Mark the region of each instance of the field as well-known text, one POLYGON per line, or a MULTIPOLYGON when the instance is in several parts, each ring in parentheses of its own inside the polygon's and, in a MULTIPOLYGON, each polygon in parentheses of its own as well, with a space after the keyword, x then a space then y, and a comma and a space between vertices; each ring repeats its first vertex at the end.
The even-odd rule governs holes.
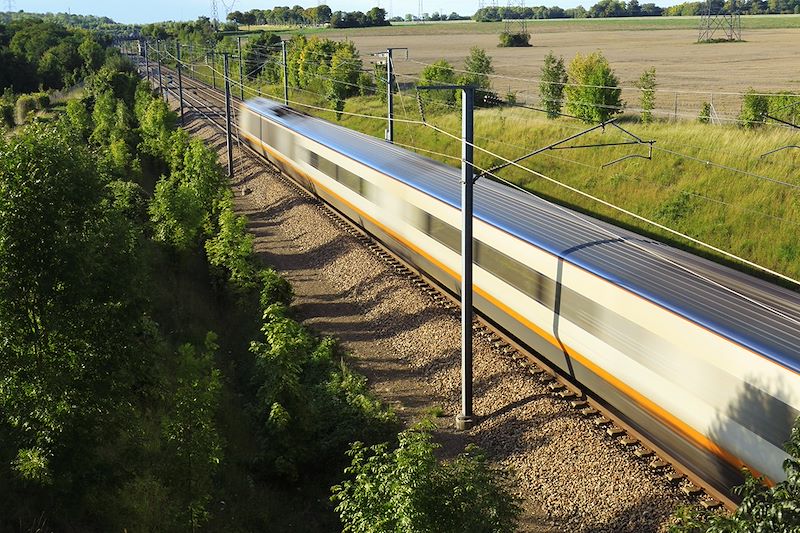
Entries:
POLYGON ((800 40, 800 15, 743 17, 743 43, 696 44, 699 17, 657 17, 614 19, 541 20, 528 22, 533 46, 529 48, 497 48, 497 33, 503 30, 503 23, 477 23, 419 24, 343 31, 325 30, 322 36, 352 40, 364 56, 365 63, 374 59, 365 54, 390 47, 409 47, 409 61, 396 60, 396 70, 407 77, 401 77, 400 82, 412 82, 425 64, 444 58, 460 69, 471 45, 485 48, 492 57, 497 76, 493 80, 495 90, 502 95, 515 91, 519 101, 537 102, 537 82, 543 58, 550 50, 568 60, 576 55, 600 49, 611 62, 623 87, 632 88, 623 91, 623 99, 635 108, 639 94, 632 86, 644 69, 656 67, 658 79, 657 112, 664 118, 695 118, 703 101, 713 102, 719 115, 734 116, 739 112, 740 95, 752 87, 759 91, 788 91, 800 93, 800 56, 797 52, 797 44, 800 40))

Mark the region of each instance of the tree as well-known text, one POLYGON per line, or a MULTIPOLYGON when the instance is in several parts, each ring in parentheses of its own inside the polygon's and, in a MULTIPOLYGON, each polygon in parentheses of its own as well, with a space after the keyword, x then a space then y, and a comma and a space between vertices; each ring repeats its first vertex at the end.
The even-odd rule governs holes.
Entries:
POLYGON ((344 107, 344 102, 347 97, 358 94, 359 89, 358 84, 362 63, 354 44, 349 41, 338 44, 332 56, 326 82, 326 97, 332 102, 337 113, 338 120, 344 107))
POLYGON ((546 112, 549 119, 555 119, 560 115, 563 103, 563 98, 564 88, 567 81, 567 74, 564 62, 563 57, 556 58, 551 50, 545 57, 541 72, 541 77, 539 87, 539 91, 541 104, 546 112))
MULTIPOLYGON (((438 85, 455 84, 456 80, 456 74, 451 64, 443 58, 425 67, 420 74, 420 85, 438 85)), ((450 105, 456 103, 456 94, 454 90, 436 90, 434 91, 425 91, 423 98, 428 101, 434 101, 450 105)))
POLYGON ((739 117, 740 125, 745 128, 754 128, 760 126, 765 121, 765 116, 769 111, 769 102, 766 96, 757 93, 751 88, 744 96, 742 102, 742 108, 739 117))
POLYGON ((174 482, 174 486, 183 488, 175 497, 185 502, 186 523, 193 530, 209 520, 210 514, 207 507, 210 502, 214 475, 222 459, 222 443, 215 422, 222 387, 219 370, 214 367, 213 357, 218 348, 215 333, 209 332, 206 337, 204 352, 200 353, 190 344, 181 345, 178 352, 177 385, 173 395, 174 403, 171 410, 162 422, 162 431, 167 450, 174 458, 166 467, 174 482))
POLYGON ((282 69, 279 63, 282 60, 278 46, 281 42, 281 38, 278 34, 266 32, 261 32, 256 37, 249 39, 244 47, 243 53, 243 57, 245 76, 252 80, 257 78, 262 72, 266 71, 267 80, 272 83, 277 82, 282 69))
POLYGON ((431 423, 398 434, 399 445, 391 451, 387 443, 366 447, 360 443, 355 443, 347 454, 352 458, 351 464, 345 471, 349 478, 340 485, 332 487, 334 501, 345 531, 354 533, 391 532, 433 533, 438 532, 497 532, 514 531, 520 511, 517 498, 513 496, 503 482, 501 473, 491 468, 485 455, 478 447, 471 445, 460 455, 450 462, 439 462, 434 455, 438 445, 433 443, 429 430, 431 423))
POLYGON ((86 75, 90 74, 97 71, 102 67, 105 60, 105 51, 101 45, 93 38, 87 35, 78 48, 78 52, 83 60, 84 71, 86 75))
POLYGON ((597 51, 587 55, 576 54, 575 58, 570 62, 567 71, 569 84, 565 88, 568 112, 580 118, 588 123, 598 123, 606 121, 612 116, 621 112, 624 105, 620 98, 621 90, 619 83, 608 62, 601 52, 597 51))
POLYGON ((19 479, 31 484, 53 483, 57 490, 86 490, 81 485, 92 473, 97 457, 87 452, 100 444, 105 436, 121 427, 121 416, 147 360, 146 354, 137 354, 133 340, 138 318, 136 303, 138 232, 116 207, 84 142, 65 122, 30 126, 8 141, 0 140, 0 338, 0 375, 4 376, 0 396, 0 426, 7 452, 16 456, 13 468, 19 479))
POLYGON ((642 123, 650 123, 653 119, 653 115, 652 111, 654 107, 655 101, 656 73, 655 67, 651 67, 642 73, 636 85, 640 90, 641 119, 642 123))

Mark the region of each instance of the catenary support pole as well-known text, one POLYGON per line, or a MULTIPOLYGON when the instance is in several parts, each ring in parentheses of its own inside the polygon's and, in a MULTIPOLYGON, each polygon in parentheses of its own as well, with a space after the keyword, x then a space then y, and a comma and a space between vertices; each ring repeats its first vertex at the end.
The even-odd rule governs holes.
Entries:
POLYGON ((181 126, 185 126, 184 111, 183 89, 182 80, 182 72, 181 47, 180 42, 176 42, 176 53, 177 71, 178 85, 179 103, 181 126))
POLYGON ((241 36, 237 36, 238 58, 239 74, 240 96, 241 100, 244 100, 244 74, 243 64, 242 49, 241 36))
POLYGON ((461 430, 470 429, 475 423, 473 412, 473 369, 472 336, 473 302, 473 194, 474 175, 473 160, 473 148, 474 132, 473 127, 474 87, 462 87, 462 170, 461 174, 462 188, 462 223, 461 256, 462 261, 461 298, 462 376, 462 411, 456 418, 456 427, 461 430))
POLYGON ((211 66, 212 82, 212 86, 215 90, 216 88, 216 82, 215 61, 215 50, 212 48, 210 55, 211 57, 211 66))
POLYGON ((161 54, 160 41, 156 39, 156 49, 158 61, 158 69, 157 76, 158 74, 159 93, 162 98, 166 97, 165 96, 162 83, 161 54))
POLYGON ((151 80, 151 76, 149 60, 148 51, 148 41, 144 39, 144 55, 146 72, 148 83, 149 84, 151 80))
POLYGON ((227 153, 228 159, 228 175, 231 180, 234 176, 234 170, 232 148, 233 150, 232 141, 231 103, 230 77, 229 74, 229 55, 226 51, 223 55, 224 61, 225 102, 226 124, 227 153))
POLYGON ((462 90, 462 123, 461 210, 462 216, 461 239, 461 365, 462 391, 462 410, 456 417, 456 426, 460 431, 472 428, 476 422, 473 412, 473 355, 472 351, 473 287, 473 187, 475 179, 473 161, 474 150, 473 146, 474 138, 474 101, 475 87, 470 85, 439 85, 435 86, 418 86, 417 90, 462 90))
POLYGON ((387 93, 387 121, 388 121, 386 133, 386 140, 392 144, 394 140, 393 103, 393 86, 392 79, 393 81, 392 48, 388 48, 386 54, 387 93))
POLYGON ((287 56, 286 41, 281 41, 282 58, 283 74, 284 96, 284 104, 288 106, 289 102, 288 87, 288 71, 287 56))

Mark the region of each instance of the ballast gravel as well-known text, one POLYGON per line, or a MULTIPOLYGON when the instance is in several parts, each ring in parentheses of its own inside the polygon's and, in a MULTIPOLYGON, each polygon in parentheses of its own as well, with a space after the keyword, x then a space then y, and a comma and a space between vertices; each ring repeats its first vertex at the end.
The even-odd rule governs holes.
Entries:
MULTIPOLYGON (((431 413, 439 414, 437 437, 445 457, 456 455, 470 442, 483 447, 497 464, 509 469, 515 490, 523 499, 524 510, 519 531, 630 532, 664 531, 674 510, 690 501, 661 474, 651 472, 646 459, 639 459, 561 399, 553 397, 541 380, 524 371, 508 357, 497 354, 486 339, 474 336, 474 408, 482 422, 466 433, 453 430, 453 419, 460 409, 460 328, 458 314, 434 302, 396 270, 326 216, 316 200, 309 198, 237 146, 234 150, 237 172, 233 185, 237 211, 247 216, 258 254, 264 263, 275 266, 294 286, 296 297, 293 307, 299 318, 318 332, 335 336, 352 355, 351 364, 368 377, 372 390, 410 424, 431 413)), ((225 157, 225 135, 200 115, 188 112, 186 129, 218 149, 222 162, 225 157)))

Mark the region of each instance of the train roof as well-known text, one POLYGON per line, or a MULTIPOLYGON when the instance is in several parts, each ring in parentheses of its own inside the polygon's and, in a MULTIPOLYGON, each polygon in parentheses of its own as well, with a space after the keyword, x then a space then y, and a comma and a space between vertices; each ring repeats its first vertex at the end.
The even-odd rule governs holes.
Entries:
MULTIPOLYGON (((547 201, 533 194, 487 179, 479 179, 474 188, 474 213, 475 217, 597 275, 755 351, 796 372, 800 372, 800 294, 749 275, 547 201)), ((278 123, 363 164, 426 193, 456 208, 460 208, 460 170, 378 139, 293 110, 270 100, 260 98, 245 102, 249 107, 278 123)))

